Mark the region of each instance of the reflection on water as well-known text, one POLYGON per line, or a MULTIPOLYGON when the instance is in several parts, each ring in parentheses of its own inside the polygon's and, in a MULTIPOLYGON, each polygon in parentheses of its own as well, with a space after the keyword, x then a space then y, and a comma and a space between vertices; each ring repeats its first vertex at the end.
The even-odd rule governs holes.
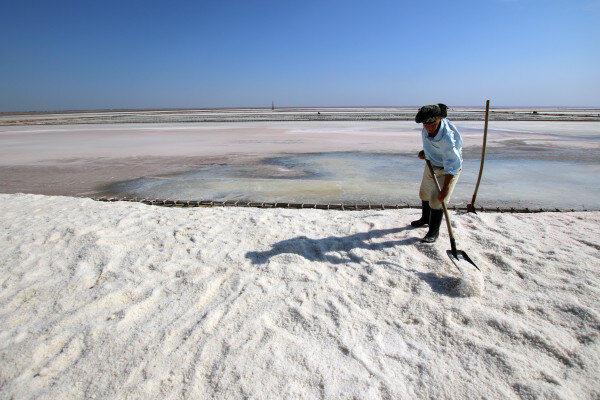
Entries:
MULTIPOLYGON (((243 164, 216 164, 203 167, 195 171, 171 176, 147 177, 114 185, 110 190, 120 194, 147 198, 191 200, 232 200, 264 202, 419 204, 418 191, 425 163, 413 155, 352 152, 335 152, 331 153, 287 154, 243 164)), ((486 160, 484 173, 477 200, 478 205, 493 207, 499 206, 589 209, 600 209, 600 185, 594 185, 600 166, 574 162, 539 160, 499 159, 492 156, 486 160)), ((478 174, 479 160, 466 159, 463 166, 463 172, 450 203, 463 206, 470 202, 478 174)))

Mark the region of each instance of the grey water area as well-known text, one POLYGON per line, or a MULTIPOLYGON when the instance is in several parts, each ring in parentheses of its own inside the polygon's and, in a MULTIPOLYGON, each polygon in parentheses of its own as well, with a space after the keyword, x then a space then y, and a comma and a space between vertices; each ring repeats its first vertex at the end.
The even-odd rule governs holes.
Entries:
MULTIPOLYGON (((200 167, 196 170, 180 174, 148 177, 113 184, 109 191, 118 195, 152 199, 276 202, 335 204, 401 204, 420 205, 419 189, 425 163, 413 154, 352 151, 278 154, 239 163, 216 163, 200 167)), ((600 166, 595 157, 581 160, 580 150, 558 149, 543 149, 537 152, 513 143, 506 149, 491 148, 486 158, 476 204, 485 207, 551 209, 600 210, 600 187, 598 179, 600 166)), ((475 148, 464 155, 463 170, 450 202, 462 208, 471 202, 480 166, 480 149, 475 148)))

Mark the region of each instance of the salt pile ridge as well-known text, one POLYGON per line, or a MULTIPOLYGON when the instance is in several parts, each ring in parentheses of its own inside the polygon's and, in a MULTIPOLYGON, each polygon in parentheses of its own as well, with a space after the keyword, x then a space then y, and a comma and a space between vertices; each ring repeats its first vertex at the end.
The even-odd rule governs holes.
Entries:
POLYGON ((418 243, 425 231, 408 227, 419 210, 347 212, 311 210, 219 208, 171 209, 132 203, 104 203, 74 198, 0 193, 0 398, 203 398, 362 398, 366 399, 465 398, 512 399, 527 398, 594 399, 600 398, 600 212, 524 214, 451 213, 459 248, 466 251, 481 268, 486 288, 475 296, 461 298, 459 274, 446 255, 449 240, 445 231, 434 246, 418 243))

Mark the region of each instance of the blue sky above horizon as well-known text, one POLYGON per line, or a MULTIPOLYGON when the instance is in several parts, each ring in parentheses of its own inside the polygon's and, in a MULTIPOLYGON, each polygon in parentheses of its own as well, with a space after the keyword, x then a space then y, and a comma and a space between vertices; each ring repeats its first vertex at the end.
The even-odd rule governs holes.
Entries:
POLYGON ((546 1, 522 0, 436 1, 226 1, 24 1, 4 3, 0 19, 0 111, 144 108, 228 107, 270 107, 272 101, 280 107, 311 106, 415 106, 440 101, 452 106, 480 106, 489 98, 494 106, 600 106, 600 43, 600 0, 546 1))

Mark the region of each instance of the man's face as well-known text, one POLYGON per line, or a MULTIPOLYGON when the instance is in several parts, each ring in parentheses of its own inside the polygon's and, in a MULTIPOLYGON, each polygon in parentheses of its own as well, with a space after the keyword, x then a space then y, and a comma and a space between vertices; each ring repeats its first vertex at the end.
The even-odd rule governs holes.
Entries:
POLYGON ((425 123, 423 123, 423 125, 429 134, 435 134, 437 131, 440 124, 440 120, 436 120, 435 122, 429 124, 425 123))

